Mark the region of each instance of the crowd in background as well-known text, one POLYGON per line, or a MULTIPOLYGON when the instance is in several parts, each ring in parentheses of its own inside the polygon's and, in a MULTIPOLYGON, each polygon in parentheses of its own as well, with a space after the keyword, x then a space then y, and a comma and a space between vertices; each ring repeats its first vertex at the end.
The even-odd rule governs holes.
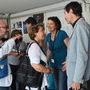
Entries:
MULTIPOLYGON (((40 73, 40 74, 43 73, 42 84, 41 82, 40 88, 38 85, 34 87, 30 87, 27 85, 23 88, 24 84, 18 83, 17 80, 17 71, 19 67, 20 63, 20 57, 24 56, 26 52, 28 46, 23 40, 22 32, 21 31, 16 29, 12 31, 9 40, 4 37, 7 31, 7 24, 5 20, 1 19, 0 20, 0 70, 3 70, 2 69, 2 64, 6 62, 8 69, 7 75, 4 77, 0 77, 0 90, 79 90, 84 87, 85 90, 90 90, 90 46, 89 48, 90 42, 90 26, 85 20, 82 15, 82 8, 80 3, 73 1, 75 2, 71 2, 65 6, 64 11, 64 16, 67 23, 72 25, 72 33, 70 37, 69 37, 65 31, 66 30, 61 30, 62 24, 61 26, 61 22, 58 17, 57 17, 53 15, 52 17, 48 17, 47 24, 47 25, 49 32, 47 35, 45 32, 45 28, 43 23, 37 23, 35 19, 32 17, 26 18, 25 22, 30 39, 29 44, 31 44, 31 45, 28 49, 27 54, 30 60, 30 63, 34 70, 40 73), (2 63, 1 62, 1 61, 6 61, 2 63), (44 63, 46 64, 42 64, 41 61, 44 63)), ((34 78, 34 84, 36 81, 34 78)), ((40 82, 38 81, 36 82, 38 83, 40 82)), ((1 75, 1 71, 0 72, 1 75)))

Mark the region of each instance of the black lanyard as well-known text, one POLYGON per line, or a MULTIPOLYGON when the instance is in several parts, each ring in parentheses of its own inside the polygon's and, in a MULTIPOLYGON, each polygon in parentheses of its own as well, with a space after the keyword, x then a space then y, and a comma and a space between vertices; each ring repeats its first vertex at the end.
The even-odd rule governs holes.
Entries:
POLYGON ((34 40, 36 44, 37 43, 41 50, 44 54, 46 57, 46 54, 44 50, 43 49, 36 40, 34 40))

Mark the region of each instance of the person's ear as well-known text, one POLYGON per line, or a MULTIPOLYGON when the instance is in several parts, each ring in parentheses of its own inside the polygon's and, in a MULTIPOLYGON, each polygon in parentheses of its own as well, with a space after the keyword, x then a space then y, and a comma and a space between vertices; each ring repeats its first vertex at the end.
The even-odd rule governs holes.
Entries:
POLYGON ((33 34, 36 36, 37 36, 37 33, 33 34))
POLYGON ((70 14, 73 14, 73 10, 71 8, 69 11, 70 14))

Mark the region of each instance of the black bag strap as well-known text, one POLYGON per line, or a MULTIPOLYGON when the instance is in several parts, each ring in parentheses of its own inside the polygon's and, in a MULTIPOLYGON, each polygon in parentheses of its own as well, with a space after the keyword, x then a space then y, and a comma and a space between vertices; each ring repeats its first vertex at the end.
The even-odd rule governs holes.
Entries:
POLYGON ((34 40, 38 45, 45 56, 46 56, 46 54, 44 50, 43 49, 36 40, 34 40))
POLYGON ((29 42, 31 43, 27 46, 26 53, 27 55, 28 53, 28 51, 30 47, 34 42, 33 40, 32 42, 29 42))

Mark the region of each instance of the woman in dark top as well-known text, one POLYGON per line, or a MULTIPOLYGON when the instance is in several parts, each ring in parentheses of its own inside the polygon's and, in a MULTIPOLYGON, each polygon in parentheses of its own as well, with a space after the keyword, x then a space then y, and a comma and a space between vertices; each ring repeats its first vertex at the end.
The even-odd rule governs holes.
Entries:
POLYGON ((65 69, 66 66, 65 61, 67 54, 67 44, 69 39, 68 36, 65 31, 59 29, 61 29, 61 24, 60 20, 56 17, 50 17, 49 16, 47 25, 50 32, 46 37, 46 41, 48 48, 47 53, 49 54, 46 56, 50 56, 51 53, 51 60, 52 66, 54 70, 54 76, 55 80, 56 90, 67 90, 67 78, 66 74, 65 69))

